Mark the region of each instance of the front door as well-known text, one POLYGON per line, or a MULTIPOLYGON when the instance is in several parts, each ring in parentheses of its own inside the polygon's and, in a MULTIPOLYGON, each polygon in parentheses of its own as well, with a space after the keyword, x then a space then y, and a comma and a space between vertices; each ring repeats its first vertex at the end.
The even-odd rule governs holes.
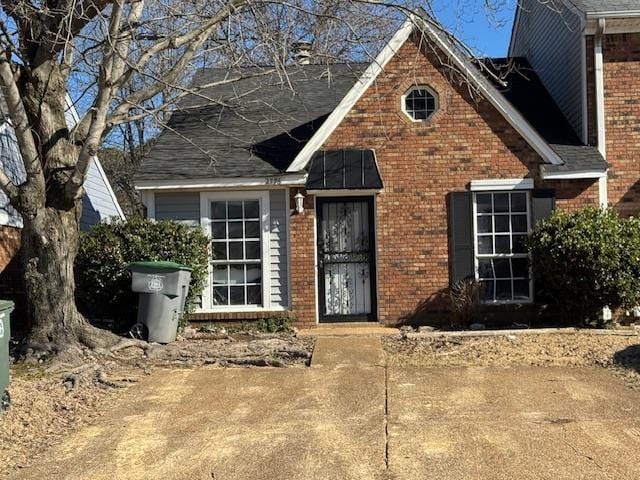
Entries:
POLYGON ((375 321, 376 304, 375 289, 375 262, 373 197, 348 197, 339 199, 333 198, 317 198, 319 297, 321 322, 370 321, 375 321))

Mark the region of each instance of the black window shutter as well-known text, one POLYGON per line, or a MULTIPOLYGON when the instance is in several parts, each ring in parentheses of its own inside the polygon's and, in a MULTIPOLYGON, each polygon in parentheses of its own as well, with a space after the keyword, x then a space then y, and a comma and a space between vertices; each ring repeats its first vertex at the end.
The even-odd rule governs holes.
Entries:
POLYGON ((469 276, 475 276, 474 259, 472 216, 472 194, 469 192, 452 192, 449 196, 449 212, 450 246, 450 270, 452 283, 463 279, 469 276))
POLYGON ((532 217, 533 223, 531 224, 535 227, 536 223, 549 217, 555 208, 555 194, 554 190, 548 189, 539 189, 537 190, 533 190, 532 195, 532 217))

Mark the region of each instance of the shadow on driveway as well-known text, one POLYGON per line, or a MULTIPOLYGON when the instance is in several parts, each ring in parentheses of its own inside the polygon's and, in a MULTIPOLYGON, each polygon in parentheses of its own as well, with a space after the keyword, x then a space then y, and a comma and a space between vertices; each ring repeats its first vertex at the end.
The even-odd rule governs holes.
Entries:
POLYGON ((638 373, 640 373, 640 344, 636 345, 632 345, 614 354, 614 364, 622 367, 628 369, 633 370, 638 373))

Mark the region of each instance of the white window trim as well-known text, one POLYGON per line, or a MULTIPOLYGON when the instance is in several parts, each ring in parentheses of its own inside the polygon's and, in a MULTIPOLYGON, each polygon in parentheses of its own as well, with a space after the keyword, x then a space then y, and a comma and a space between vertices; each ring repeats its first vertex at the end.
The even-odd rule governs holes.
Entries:
POLYGON ((534 189, 534 180, 529 178, 525 178, 521 179, 498 179, 476 180, 472 180, 470 183, 470 190, 473 192, 493 192, 498 191, 521 190, 530 190, 534 189))
POLYGON ((439 100, 439 96, 435 90, 427 85, 420 84, 410 87, 401 97, 401 109, 404 114, 414 123, 424 123, 429 122, 438 111, 440 107, 439 100), (412 116, 410 112, 407 111, 406 106, 406 99, 408 95, 417 90, 425 90, 433 96, 435 100, 434 110, 427 118, 423 119, 417 119, 412 116))
MULTIPOLYGON (((474 267, 475 279, 479 281, 479 262, 480 258, 478 253, 478 249, 477 202, 476 198, 478 193, 503 193, 507 190, 515 190, 513 189, 495 189, 493 190, 483 190, 472 193, 473 219, 473 231, 474 267)), ((482 304, 487 305, 503 305, 526 304, 530 304, 534 303, 534 281, 530 270, 529 272, 529 298, 525 300, 482 300, 482 304)), ((527 232, 530 233, 532 225, 532 221, 531 217, 532 213, 531 194, 529 190, 522 190, 518 189, 527 195, 527 232)), ((487 255, 487 258, 525 258, 529 258, 528 254, 512 254, 494 254, 492 255, 487 255)))
POLYGON ((202 306, 198 313, 215 312, 254 312, 286 310, 280 306, 276 308, 271 308, 270 233, 270 200, 268 191, 237 191, 233 192, 200 192, 200 224, 203 231, 211 240, 211 201, 256 200, 260 202, 261 221, 262 277, 262 306, 247 305, 212 306, 211 290, 212 286, 211 281, 213 270, 213 265, 210 258, 208 268, 208 273, 202 297, 202 306))

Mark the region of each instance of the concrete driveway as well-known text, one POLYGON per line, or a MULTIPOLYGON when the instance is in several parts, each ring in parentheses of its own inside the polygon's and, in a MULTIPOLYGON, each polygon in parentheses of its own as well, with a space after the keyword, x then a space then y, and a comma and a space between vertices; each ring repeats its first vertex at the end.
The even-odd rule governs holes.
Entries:
POLYGON ((128 391, 96 424, 80 430, 15 477, 27 479, 214 479, 218 480, 265 479, 573 479, 640 479, 640 393, 627 389, 620 380, 603 370, 562 368, 461 368, 431 369, 384 367, 377 339, 361 339, 361 352, 354 348, 345 360, 330 349, 347 348, 337 340, 320 341, 313 368, 196 369, 159 371, 128 391))

